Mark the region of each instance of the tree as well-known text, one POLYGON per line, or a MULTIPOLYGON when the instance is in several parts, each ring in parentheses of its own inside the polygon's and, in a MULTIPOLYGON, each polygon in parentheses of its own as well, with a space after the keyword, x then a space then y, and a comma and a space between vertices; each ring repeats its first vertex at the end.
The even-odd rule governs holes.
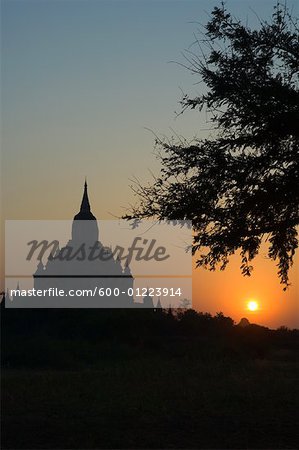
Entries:
POLYGON ((190 308, 191 302, 189 299, 185 298, 184 298, 180 300, 180 308, 182 308, 184 310, 188 310, 190 308))
POLYGON ((212 137, 205 139, 196 139, 191 142, 173 139, 156 140, 158 151, 157 155, 162 165, 160 175, 145 187, 139 183, 132 187, 139 199, 137 206, 133 206, 126 218, 146 218, 153 217, 163 220, 192 220, 194 235, 193 253, 197 255, 197 265, 213 270, 219 265, 222 270, 226 267, 230 256, 240 249, 241 257, 241 270, 244 275, 251 275, 252 267, 251 262, 258 253, 263 240, 268 241, 268 257, 277 261, 279 279, 285 290, 289 283, 288 274, 298 243, 296 227, 299 222, 298 206, 299 186, 298 154, 299 136, 299 44, 298 21, 293 20, 287 8, 278 4, 274 9, 271 22, 261 21, 258 29, 252 29, 235 19, 222 5, 213 9, 210 19, 197 39, 198 50, 185 53, 186 67, 206 85, 206 92, 194 98, 184 94, 181 103, 183 114, 186 109, 201 110, 206 109, 214 128, 212 137))

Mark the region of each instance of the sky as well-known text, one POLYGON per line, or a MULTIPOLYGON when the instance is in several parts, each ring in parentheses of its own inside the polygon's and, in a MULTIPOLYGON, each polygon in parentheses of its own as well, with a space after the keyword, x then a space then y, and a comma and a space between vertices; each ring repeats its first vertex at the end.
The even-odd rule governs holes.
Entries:
MULTIPOLYGON (((205 23, 216 1, 94 0, 75 1, 69 0, 1 0, 1 173, 3 217, 7 219, 71 219, 78 210, 85 176, 87 176, 93 212, 98 219, 111 219, 124 213, 129 204, 136 201, 130 187, 132 178, 143 180, 150 179, 150 171, 157 173, 160 167, 153 154, 155 134, 162 136, 181 135, 189 139, 207 136, 209 125, 202 116, 192 111, 176 117, 182 92, 197 94, 202 88, 197 79, 178 64, 184 62, 182 52, 188 49, 200 24, 205 23)), ((292 327, 299 326, 298 301, 298 272, 291 271, 292 286, 285 294, 277 279, 275 264, 265 258, 265 247, 256 262, 254 274, 249 280, 240 275, 238 257, 233 258, 226 272, 208 272, 201 269, 193 272, 193 306, 200 310, 213 312, 222 311, 237 321, 243 316, 273 328, 283 324, 292 327), (255 298, 261 303, 260 311, 251 314, 246 310, 246 301, 255 298)), ((238 17, 256 26, 259 17, 269 20, 275 3, 271 0, 229 0, 226 7, 238 17)), ((298 2, 288 1, 293 13, 298 15, 298 2)))

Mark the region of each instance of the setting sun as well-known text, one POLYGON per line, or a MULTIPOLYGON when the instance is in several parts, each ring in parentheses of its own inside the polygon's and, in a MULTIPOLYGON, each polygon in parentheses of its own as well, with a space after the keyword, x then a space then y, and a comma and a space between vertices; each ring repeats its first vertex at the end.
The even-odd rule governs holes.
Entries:
POLYGON ((249 301, 247 304, 247 309, 251 311, 257 311, 259 307, 258 303, 255 301, 249 301))

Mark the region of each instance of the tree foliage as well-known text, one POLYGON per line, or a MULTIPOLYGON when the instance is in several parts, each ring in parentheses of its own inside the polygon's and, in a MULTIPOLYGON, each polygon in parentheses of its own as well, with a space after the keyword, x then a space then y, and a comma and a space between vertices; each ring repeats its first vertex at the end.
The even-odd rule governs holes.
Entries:
POLYGON ((219 263, 221 270, 225 268, 231 255, 240 249, 241 255, 241 270, 244 275, 250 275, 252 268, 251 262, 259 251, 263 240, 268 240, 268 256, 277 262, 279 278, 285 289, 289 283, 288 274, 298 243, 296 227, 299 223, 298 204, 299 171, 298 166, 299 124, 299 43, 298 22, 292 18, 287 8, 277 5, 274 9, 271 22, 261 21, 258 29, 252 29, 233 17, 222 5, 213 9, 210 19, 196 40, 197 50, 185 53, 186 67, 206 85, 206 92, 194 98, 184 94, 181 103, 182 109, 206 110, 214 127, 212 138, 196 139, 191 142, 173 139, 156 141, 162 166, 160 174, 151 184, 144 186, 137 183, 134 189, 139 198, 138 205, 125 217, 192 220, 194 235, 193 253, 197 255, 197 265, 214 270, 219 263))

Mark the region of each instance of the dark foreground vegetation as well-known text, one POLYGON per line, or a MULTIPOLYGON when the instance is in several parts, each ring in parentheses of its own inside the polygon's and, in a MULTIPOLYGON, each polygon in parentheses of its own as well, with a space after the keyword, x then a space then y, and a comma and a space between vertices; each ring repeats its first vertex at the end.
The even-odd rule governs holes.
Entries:
POLYGON ((299 331, 282 328, 276 331, 255 325, 236 326, 231 319, 219 314, 214 317, 191 310, 177 312, 156 310, 1 310, 2 333, 2 448, 36 449, 91 448, 274 448, 296 448, 299 441, 298 423, 299 331))

